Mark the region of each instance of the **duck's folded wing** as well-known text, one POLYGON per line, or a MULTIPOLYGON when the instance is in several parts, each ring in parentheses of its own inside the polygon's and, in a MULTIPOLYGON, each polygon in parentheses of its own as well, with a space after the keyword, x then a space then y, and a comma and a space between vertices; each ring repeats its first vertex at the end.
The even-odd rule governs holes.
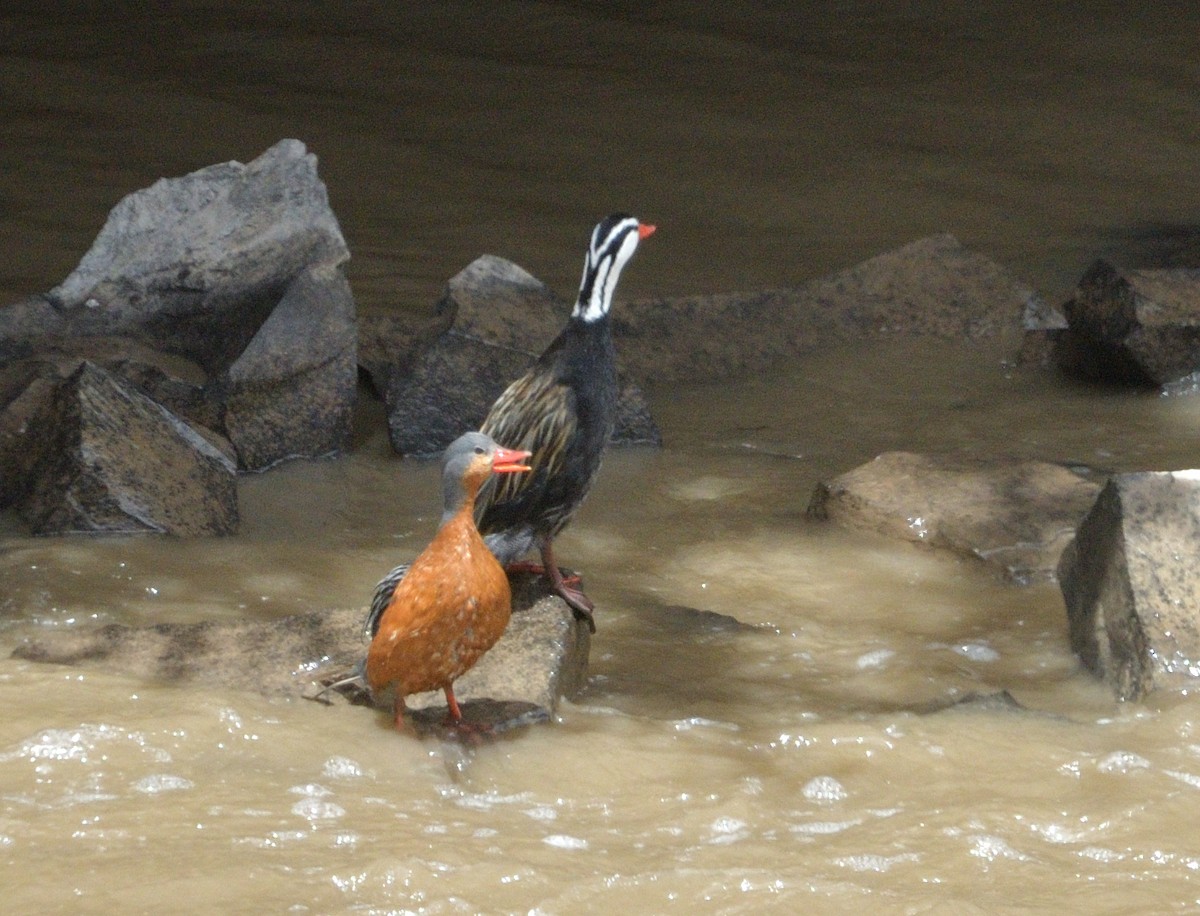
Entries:
POLYGON ((502 446, 531 451, 529 473, 494 476, 476 501, 476 516, 481 531, 487 533, 528 523, 530 515, 543 503, 554 480, 561 476, 566 455, 578 431, 578 418, 575 392, 551 374, 534 370, 512 383, 494 404, 481 429, 502 446))

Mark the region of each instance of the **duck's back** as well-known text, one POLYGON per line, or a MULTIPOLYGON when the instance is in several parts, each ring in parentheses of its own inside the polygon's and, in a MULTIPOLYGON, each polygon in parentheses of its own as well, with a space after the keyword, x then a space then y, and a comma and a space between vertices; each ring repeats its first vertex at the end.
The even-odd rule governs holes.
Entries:
POLYGON ((502 393, 485 420, 481 430, 498 441, 532 452, 529 473, 496 481, 494 488, 480 495, 477 511, 479 529, 484 535, 526 528, 538 535, 554 537, 569 520, 590 490, 615 423, 617 392, 614 346, 606 320, 587 324, 571 321, 530 370, 502 393))

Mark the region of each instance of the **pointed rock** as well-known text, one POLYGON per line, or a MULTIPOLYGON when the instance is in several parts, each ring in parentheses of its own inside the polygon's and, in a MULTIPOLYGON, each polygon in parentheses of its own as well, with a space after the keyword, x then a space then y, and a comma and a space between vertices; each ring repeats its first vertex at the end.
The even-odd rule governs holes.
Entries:
POLYGON ((34 440, 37 454, 30 463, 29 485, 18 506, 36 534, 116 532, 158 532, 189 536, 232 533, 237 527, 236 468, 233 460, 192 427, 132 387, 89 362, 84 362, 70 379, 59 387, 38 422, 49 434, 34 440))
POLYGON ((1071 645, 1086 667, 1109 682, 1119 699, 1136 700, 1159 688, 1194 688, 1200 675, 1200 565, 1197 561, 1200 538, 1200 470, 1117 474, 1107 484, 1080 525, 1074 540, 1064 552, 1057 572, 1067 610, 1071 645))
POLYGON ((297 140, 282 140, 248 164, 233 162, 210 166, 182 177, 159 180, 150 187, 128 195, 114 207, 94 243, 75 270, 46 296, 68 321, 74 334, 85 336, 121 334, 140 337, 158 348, 186 355, 213 373, 232 363, 263 323, 293 277, 310 267, 341 265, 350 256, 316 169, 316 158, 297 140))
POLYGON ((1107 261, 1097 260, 1080 281, 1075 297, 1064 308, 1069 329, 1061 335, 1059 363, 1063 370, 1088 379, 1144 386, 1162 386, 1178 382, 1200 370, 1200 269, 1123 270, 1107 261))
POLYGON ((182 177, 165 179, 127 196, 114 207, 94 243, 72 274, 47 294, 0 309, 0 361, 70 357, 88 359, 132 381, 170 409, 235 441, 243 468, 257 470, 288 457, 323 455, 347 442, 356 374, 354 302, 340 266, 350 257, 316 168, 316 158, 297 140, 283 140, 246 165, 235 161, 211 166, 182 177))

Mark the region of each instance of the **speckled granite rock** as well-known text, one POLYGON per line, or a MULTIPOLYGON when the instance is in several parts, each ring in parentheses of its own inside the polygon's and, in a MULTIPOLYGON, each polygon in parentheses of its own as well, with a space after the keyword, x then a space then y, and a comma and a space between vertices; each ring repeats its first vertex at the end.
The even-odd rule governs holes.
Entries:
POLYGON ((1068 615, 1071 646, 1090 670, 1107 679, 1120 699, 1136 700, 1159 688, 1195 688, 1200 677, 1200 519, 1200 470, 1119 474, 1110 480, 1080 525, 1074 541, 1063 553, 1058 572, 1068 615))
POLYGON ((1092 505, 1101 486, 1059 465, 1032 461, 994 461, 893 452, 818 486, 808 506, 809 517, 834 520, 841 524, 975 556, 1002 570, 1007 577, 1020 584, 1051 579, 1060 555, 1079 522, 1092 505))

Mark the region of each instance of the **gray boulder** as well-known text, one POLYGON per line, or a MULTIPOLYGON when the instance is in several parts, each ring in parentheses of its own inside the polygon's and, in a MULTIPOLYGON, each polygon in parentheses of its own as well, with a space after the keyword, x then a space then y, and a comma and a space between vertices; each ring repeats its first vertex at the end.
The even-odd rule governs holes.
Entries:
MULTIPOLYGON (((294 615, 267 621, 229 621, 130 627, 114 624, 91 630, 70 630, 42 634, 19 645, 12 656, 32 661, 103 668, 132 677, 182 685, 209 685, 286 698, 320 698, 330 703, 372 702, 360 689, 341 693, 322 689, 348 671, 366 652, 362 631, 365 610, 358 607, 294 615)), ((560 697, 573 697, 584 685, 590 642, 586 625, 577 622, 565 602, 547 592, 539 576, 523 575, 514 578, 514 615, 504 636, 454 687, 466 714, 478 721, 480 712, 468 713, 468 707, 482 707, 484 717, 510 718, 515 712, 528 720, 530 708, 539 712, 534 718, 545 719, 554 713, 560 697)), ((411 709, 430 709, 430 728, 445 714, 443 696, 437 692, 408 698, 411 709)))
POLYGON ((122 334, 147 340, 158 349, 184 354, 214 374, 236 359, 272 310, 292 279, 308 268, 343 264, 350 256, 316 169, 316 159, 299 140, 282 140, 248 164, 230 162, 207 167, 180 178, 161 179, 148 188, 128 195, 113 208, 95 242, 74 271, 45 296, 77 336, 122 334))
MULTIPOLYGON (((349 255, 316 169, 316 160, 299 141, 285 139, 248 164, 232 162, 211 166, 180 178, 164 179, 119 201, 77 269, 49 293, 0 309, 0 363, 43 358, 48 354, 91 360, 130 380, 192 422, 209 427, 234 443, 242 469, 259 470, 285 457, 322 455, 343 446, 348 438, 356 372, 354 302, 340 268, 349 255), (146 350, 159 354, 158 359, 145 359, 146 350)), ((21 393, 10 391, 6 405, 21 393)))
MULTIPOLYGON (((383 377, 390 438, 394 449, 404 455, 425 456, 438 454, 464 430, 478 428, 495 399, 532 364, 537 355, 553 340, 564 324, 571 307, 516 264, 493 256, 483 256, 452 278, 435 311, 449 327, 418 355, 407 373, 394 371, 383 377)), ((612 441, 619 443, 662 443, 639 388, 622 378, 617 426, 612 441)))
POLYGON ((1099 493, 1100 485, 1062 466, 1036 461, 986 461, 968 458, 893 452, 880 455, 874 461, 818 485, 807 509, 810 518, 834 520, 842 525, 954 551, 981 559, 1013 581, 1022 584, 1051 579, 1062 551, 1099 493))
POLYGON ((1066 605, 1071 645, 1086 667, 1110 683, 1119 699, 1135 700, 1161 688, 1194 688, 1200 675, 1200 575, 1197 570, 1197 546, 1200 542, 1200 471, 1117 474, 1105 486, 1062 557, 1057 573, 1066 605))
POLYGON ((1200 372, 1200 269, 1123 270, 1100 259, 1083 275, 1073 299, 1064 306, 1067 329, 1059 334, 1056 346, 1058 363, 1065 371, 1089 379, 1145 386, 1167 386, 1200 372))
POLYGON ((237 449, 241 467, 258 471, 288 458, 317 456, 340 450, 349 441, 351 418, 357 386, 355 308, 349 284, 341 271, 332 267, 307 268, 294 278, 264 323, 219 381, 225 407, 224 430, 237 449))
POLYGON ((358 364, 375 392, 381 399, 394 381, 412 373, 421 354, 449 329, 453 321, 453 313, 440 314, 424 320, 414 319, 409 316, 363 311, 358 314, 358 364))
POLYGON ((899 336, 934 336, 970 341, 997 341, 1013 350, 1018 345, 1025 308, 1041 305, 1037 295, 994 261, 964 248, 951 234, 926 237, 833 275, 790 288, 744 293, 631 301, 613 310, 614 333, 625 370, 640 383, 708 380, 748 375, 797 355, 844 342, 899 336))
POLYGON ((57 387, 31 423, 39 434, 29 437, 32 453, 22 472, 26 487, 17 508, 36 534, 58 534, 72 532, 154 532, 190 536, 232 533, 237 527, 236 466, 231 456, 179 418, 120 379, 87 361, 68 379, 57 387))

